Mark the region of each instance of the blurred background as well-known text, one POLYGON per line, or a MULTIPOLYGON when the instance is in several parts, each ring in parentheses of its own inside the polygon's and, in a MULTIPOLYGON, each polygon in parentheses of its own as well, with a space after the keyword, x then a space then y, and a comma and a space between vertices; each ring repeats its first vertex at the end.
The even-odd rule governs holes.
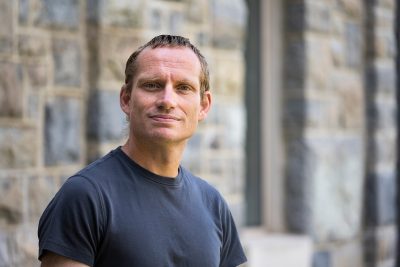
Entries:
POLYGON ((398 129, 399 49, 399 1, 391 0, 81 0, 0 0, 0 266, 39 266, 37 259, 37 226, 40 215, 63 182, 78 170, 121 144, 126 136, 126 123, 119 106, 119 90, 124 82, 124 62, 136 48, 158 34, 178 34, 188 37, 205 55, 210 65, 212 90, 214 97, 212 112, 189 143, 182 164, 218 188, 227 200, 238 225, 249 260, 247 267, 396 267, 397 247, 397 194, 399 183, 396 164, 399 151, 397 140, 398 129))

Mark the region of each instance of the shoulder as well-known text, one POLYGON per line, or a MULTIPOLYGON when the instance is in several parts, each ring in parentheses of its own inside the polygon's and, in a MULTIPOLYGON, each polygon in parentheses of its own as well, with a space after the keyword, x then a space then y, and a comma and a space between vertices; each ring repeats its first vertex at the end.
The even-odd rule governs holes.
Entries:
POLYGON ((69 210, 87 210, 92 207, 96 207, 100 210, 102 210, 104 205, 102 196, 101 196, 99 188, 94 181, 78 175, 74 175, 66 180, 49 204, 46 209, 43 215, 52 213, 56 211, 63 213, 69 210))
POLYGON ((67 180, 75 180, 69 183, 76 184, 82 183, 89 184, 99 188, 103 187, 101 186, 109 183, 107 182, 117 176, 122 176, 123 171, 125 163, 124 162, 124 158, 119 155, 123 152, 118 148, 116 148, 104 156, 94 161, 76 173, 71 177, 67 180))
POLYGON ((59 191, 56 195, 56 197, 60 197, 57 195, 64 195, 67 197, 74 197, 75 199, 81 197, 87 197, 88 195, 97 196, 98 194, 98 187, 94 180, 78 174, 76 174, 67 179, 63 185, 61 187, 59 191))
POLYGON ((121 165, 120 159, 117 154, 120 153, 119 149, 115 149, 110 152, 106 155, 98 159, 91 163, 71 177, 81 177, 83 181, 85 179, 93 185, 99 183, 104 177, 108 177, 119 169, 121 165))
POLYGON ((182 168, 184 175, 184 176, 192 190, 197 190, 203 197, 206 201, 214 206, 218 206, 220 208, 224 208, 228 207, 223 197, 219 191, 212 185, 207 181, 193 174, 186 169, 182 168))
POLYGON ((215 187, 205 180, 193 174, 188 170, 183 167, 181 167, 181 169, 183 173, 184 179, 192 186, 196 187, 204 192, 209 194, 214 195, 217 197, 219 197, 221 196, 217 189, 215 187))

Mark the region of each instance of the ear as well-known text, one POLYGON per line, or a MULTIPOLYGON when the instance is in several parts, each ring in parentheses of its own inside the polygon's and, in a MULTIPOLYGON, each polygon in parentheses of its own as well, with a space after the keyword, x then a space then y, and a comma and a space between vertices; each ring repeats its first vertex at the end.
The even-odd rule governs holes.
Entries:
POLYGON ((121 89, 120 94, 120 105, 123 112, 128 116, 129 116, 130 110, 130 99, 131 95, 127 88, 127 86, 128 85, 124 84, 121 89))
POLYGON ((201 100, 201 104, 199 114, 199 121, 200 121, 204 120, 207 116, 208 113, 211 107, 212 100, 212 96, 210 91, 205 91, 201 100))

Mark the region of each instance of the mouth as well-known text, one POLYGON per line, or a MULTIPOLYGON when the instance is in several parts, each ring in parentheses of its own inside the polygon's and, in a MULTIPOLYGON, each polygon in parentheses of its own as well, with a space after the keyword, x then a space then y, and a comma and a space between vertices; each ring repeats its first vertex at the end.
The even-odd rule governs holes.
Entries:
POLYGON ((179 118, 176 117, 171 115, 163 114, 157 114, 155 115, 150 115, 149 117, 155 121, 160 122, 172 122, 179 121, 179 118))

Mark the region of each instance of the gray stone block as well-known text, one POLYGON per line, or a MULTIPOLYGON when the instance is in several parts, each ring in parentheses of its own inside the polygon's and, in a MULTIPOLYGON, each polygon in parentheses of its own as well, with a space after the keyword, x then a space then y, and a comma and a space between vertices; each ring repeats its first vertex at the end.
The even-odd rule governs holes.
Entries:
POLYGON ((128 123, 126 121, 126 117, 120 107, 119 96, 119 91, 93 90, 90 94, 88 113, 88 125, 87 130, 88 138, 94 140, 101 142, 118 141, 124 136, 123 133, 124 128, 128 127, 128 123))
MULTIPOLYGON (((398 233, 397 224, 392 224, 390 225, 377 227, 375 233, 376 233, 375 237, 375 241, 376 247, 375 247, 377 259, 382 263, 386 261, 389 262, 395 260, 398 253, 397 241, 398 233)), ((394 265, 385 264, 387 265, 382 264, 377 266, 396 266, 394 265)))
POLYGON ((228 180, 226 183, 227 183, 228 188, 228 192, 232 194, 239 194, 244 190, 244 186, 245 168, 244 160, 239 157, 233 157, 229 159, 226 159, 226 166, 227 170, 226 174, 225 174, 228 180))
POLYGON ((378 3, 380 7, 387 8, 385 9, 389 11, 389 13, 391 13, 390 11, 394 10, 395 6, 397 2, 394 0, 378 0, 377 3, 378 3))
POLYGON ((378 173, 376 178, 377 198, 376 197, 377 205, 377 222, 379 225, 392 224, 396 223, 396 213, 397 209, 396 200, 397 193, 396 186, 397 185, 395 171, 391 172, 383 173, 378 173))
POLYGON ((9 267, 11 266, 15 266, 15 262, 17 257, 17 251, 16 244, 12 237, 13 231, 0 229, 0 262, 1 266, 9 267))
POLYGON ((202 47, 200 46, 205 46, 209 45, 210 41, 210 38, 208 33, 202 32, 198 32, 196 35, 195 43, 199 46, 202 47))
POLYGON ((169 23, 169 30, 171 34, 178 34, 182 32, 184 26, 184 22, 185 22, 183 14, 180 12, 173 12, 170 14, 169 23))
POLYGON ((117 36, 111 33, 103 33, 99 41, 101 47, 99 52, 101 56, 95 55, 91 62, 88 66, 93 74, 92 78, 96 80, 100 78, 100 81, 106 81, 104 82, 114 81, 119 83, 124 80, 125 76, 124 77, 125 65, 126 61, 133 51, 142 44, 142 40, 137 36, 130 35, 122 36, 117 36), (97 72, 92 69, 98 67, 99 68, 97 72), (102 74, 98 77, 99 73, 102 74), (97 64, 99 65, 92 65, 97 64))
MULTIPOLYGON (((181 163, 185 168, 189 170, 196 175, 198 175, 203 171, 205 171, 202 169, 201 160, 198 158, 186 156, 189 154, 187 153, 186 153, 181 163)), ((198 157, 200 154, 201 153, 197 153, 198 157)))
POLYGON ((78 29, 80 24, 80 20, 81 14, 78 0, 40 0, 40 9, 37 16, 36 20, 36 24, 47 27, 55 28, 68 29, 78 29))
POLYGON ((313 188, 311 185, 314 168, 315 156, 306 141, 300 138, 288 143, 287 150, 286 180, 285 192, 287 196, 285 206, 287 224, 289 231, 297 233, 311 233, 312 227, 312 216, 313 188))
POLYGON ((184 1, 187 3, 185 11, 185 17, 188 21, 196 24, 200 24, 203 22, 207 21, 208 16, 208 12, 210 8, 211 1, 205 0, 186 0, 188 1, 184 1))
POLYGON ((231 149, 235 149, 239 150, 243 147, 245 140, 245 129, 246 125, 245 116, 245 111, 243 105, 234 104, 226 105, 220 110, 223 112, 221 116, 222 116, 222 124, 223 130, 221 138, 223 139, 223 143, 225 147, 229 147, 231 149))
POLYGON ((285 103, 285 107, 283 116, 283 120, 284 124, 287 128, 285 129, 299 129, 305 126, 306 116, 306 108, 307 104, 305 100, 301 99, 286 99, 285 103))
POLYGON ((345 27, 346 48, 345 52, 346 58, 346 62, 347 66, 354 68, 360 68, 363 62, 363 49, 362 30, 360 25, 355 23, 347 23, 345 27))
POLYGON ((15 127, 10 128, 4 127, 0 127, 0 155, 2 155, 0 158, 0 168, 23 168, 34 167, 37 162, 36 155, 37 147, 36 138, 37 138, 35 129, 31 128, 23 127, 19 128, 15 127))
POLYGON ((143 23, 143 17, 145 13, 143 10, 143 0, 115 0, 111 1, 99 0, 89 0, 87 3, 87 7, 88 21, 91 23, 117 27, 133 27, 133 28, 141 26, 143 23))
POLYGON ((79 87, 81 83, 81 70, 82 72, 81 63, 81 53, 79 45, 76 41, 60 39, 54 39, 53 42, 53 50, 54 72, 54 82, 56 85, 69 86, 74 86, 79 87))
POLYGON ((377 256, 376 247, 376 239, 375 234, 372 233, 372 229, 369 229, 371 230, 365 232, 363 237, 364 241, 363 247, 364 251, 364 259, 365 267, 375 267, 376 265, 376 254, 377 256))
POLYGON ((153 9, 150 14, 150 26, 152 30, 160 30, 162 26, 162 14, 161 10, 157 9, 153 9))
POLYGON ((27 116, 31 119, 38 121, 39 119, 39 96, 36 94, 30 93, 32 94, 29 94, 27 106, 27 116))
POLYGON ((306 5, 306 18, 305 16, 307 30, 308 29, 315 31, 329 33, 332 27, 331 15, 332 9, 332 5, 327 4, 326 2, 316 1, 309 1, 306 5))
POLYGON ((212 107, 207 115, 207 117, 200 125, 204 124, 207 125, 215 125, 219 124, 223 122, 223 112, 224 106, 222 103, 218 103, 218 101, 214 101, 212 104, 212 107))
MULTIPOLYGON (((203 136, 201 133, 195 133, 188 141, 187 145, 185 151, 187 150, 189 151, 193 151, 194 152, 199 150, 202 148, 202 144, 203 136)), ((183 152, 185 153, 187 152, 183 152)))
MULTIPOLYGON (((208 168, 208 172, 214 177, 220 177, 220 179, 218 182, 225 185, 226 184, 222 182, 225 177, 226 179, 225 172, 225 160, 218 156, 215 156, 219 154, 218 153, 219 152, 214 153, 213 157, 209 157, 209 158, 206 162, 208 168)), ((226 187, 227 186, 224 186, 224 190, 226 187)))
POLYGON ((320 100, 309 100, 305 101, 301 99, 291 99, 286 101, 285 106, 284 120, 285 124, 290 128, 297 128, 305 126, 320 127, 324 127, 335 124, 332 120, 332 110, 334 110, 332 102, 320 100))
POLYGON ((364 262, 364 258, 363 256, 365 252, 362 243, 358 239, 352 240, 347 240, 341 243, 337 244, 331 249, 332 267, 365 267, 364 262))
POLYGON ((0 228, 0 266, 5 267, 33 267, 38 266, 37 253, 37 236, 33 233, 37 230, 37 225, 32 226, 24 224, 23 227, 6 227, 4 230, 0 228))
POLYGON ((284 72, 285 78, 283 82, 286 89, 293 90, 299 90, 303 89, 304 85, 305 73, 305 69, 307 69, 307 63, 306 58, 307 56, 304 41, 299 40, 297 41, 291 41, 287 46, 285 52, 284 72))
POLYGON ((23 25, 27 24, 28 20, 30 4, 29 6, 29 0, 19 0, 18 8, 19 6, 18 14, 19 24, 23 25))
POLYGON ((48 79, 49 74, 48 73, 48 69, 47 65, 38 63, 34 64, 27 63, 23 65, 24 73, 25 74, 24 79, 26 78, 28 82, 29 85, 34 89, 38 89, 38 90, 46 86, 48 79))
POLYGON ((335 66, 341 66, 343 65, 345 60, 344 51, 344 45, 342 41, 335 38, 332 38, 330 46, 333 62, 335 66))
POLYGON ((86 18, 89 23, 97 23, 99 19, 100 15, 100 9, 104 4, 104 0, 87 0, 86 3, 86 18))
POLYGON ((363 152, 363 141, 361 136, 356 135, 352 136, 338 138, 330 137, 313 138, 308 140, 309 147, 315 156, 312 162, 313 166, 313 171, 310 178, 311 184, 307 185, 314 189, 312 206, 313 212, 313 238, 319 242, 325 242, 341 240, 347 240, 354 237, 359 233, 361 225, 361 217, 362 209, 364 169, 363 152))
POLYGON ((241 48, 244 40, 244 33, 246 25, 247 15, 245 6, 245 2, 242 0, 214 0, 213 3, 212 13, 213 17, 213 44, 215 47, 229 49, 236 49, 241 48))
POLYGON ((395 8, 394 6, 390 8, 386 8, 382 5, 383 1, 390 2, 392 2, 392 5, 396 3, 396 0, 378 0, 379 3, 375 6, 374 7, 374 25, 377 29, 381 29, 383 28, 394 30, 396 26, 397 19, 395 18, 396 12, 394 12, 395 8))
POLYGON ((357 0, 340 0, 335 2, 337 2, 338 9, 339 11, 344 13, 350 17, 355 18, 360 18, 362 14, 363 10, 363 3, 357 0))
POLYGON ((396 145, 397 140, 396 139, 395 129, 394 126, 391 130, 387 129, 382 129, 377 131, 377 136, 370 140, 372 146, 375 150, 375 163, 384 165, 385 167, 392 166, 394 168, 397 156, 397 152, 396 145))
POLYGON ((82 159, 81 140, 81 130, 82 126, 81 123, 82 113, 79 99, 63 97, 55 97, 47 102, 45 109, 45 119, 44 140, 45 162, 46 166, 51 166, 65 164, 77 163, 82 159))
POLYGON ((376 64, 374 69, 376 77, 377 86, 377 90, 381 92, 389 93, 393 94, 393 97, 395 95, 396 87, 396 71, 395 66, 393 60, 393 63, 389 65, 380 65, 376 64))
POLYGON ((205 148, 203 144, 203 134, 199 132, 197 132, 190 138, 184 151, 181 164, 192 172, 196 174, 197 174, 201 173, 202 169, 202 163, 204 160, 203 156, 202 156, 205 150, 205 148))
POLYGON ((396 57, 396 38, 395 33, 394 35, 392 31, 386 31, 380 30, 375 33, 376 35, 375 45, 377 56, 381 57, 394 58, 396 57))
MULTIPOLYGON (((337 97, 335 101, 330 100, 331 102, 331 109, 333 113, 336 123, 341 129, 348 130, 352 129, 357 131, 364 126, 365 116, 364 104, 365 98, 362 89, 361 80, 360 83, 348 80, 347 87, 342 87, 339 89, 337 97)), ((345 84, 347 80, 343 80, 341 85, 345 84)))
POLYGON ((15 25, 13 23, 14 21, 13 16, 14 4, 15 4, 13 0, 2 0, 4 1, 0 1, 0 53, 11 53, 13 50, 13 42, 15 25))
POLYGON ((19 35, 18 42, 18 48, 19 54, 22 56, 35 57, 42 57, 45 55, 47 47, 46 46, 46 39, 41 36, 23 35, 19 35))
POLYGON ((380 102, 376 103, 377 121, 377 127, 382 128, 390 129, 390 128, 394 129, 396 127, 397 119, 397 108, 394 102, 392 101, 387 101, 387 103, 383 102, 380 102))
POLYGON ((307 77, 307 85, 308 89, 315 90, 326 90, 330 85, 328 81, 330 77, 329 74, 333 72, 333 57, 331 47, 328 38, 322 38, 319 37, 315 38, 306 38, 307 60, 307 64, 308 64, 306 73, 307 77))
POLYGON ((320 252, 316 252, 313 254, 312 263, 312 267, 332 267, 332 263, 331 256, 330 252, 326 251, 318 251, 320 252))
POLYGON ((10 254, 8 251, 6 236, 5 231, 0 231, 0 263, 4 266, 9 266, 11 265, 10 260, 9 258, 10 254))
POLYGON ((103 4, 104 0, 87 0, 86 3, 86 19, 89 23, 96 24, 98 21, 100 13, 100 6, 103 4))
POLYGON ((286 30, 289 32, 299 32, 304 30, 305 28, 305 18, 306 20, 305 9, 306 11, 305 4, 302 2, 295 1, 291 2, 287 1, 286 8, 287 15, 285 17, 285 22, 286 30))
POLYGON ((362 139, 356 136, 345 138, 331 138, 333 137, 300 139, 290 142, 286 153, 288 157, 286 175, 287 173, 286 189, 287 201, 286 205, 288 226, 292 231, 310 233, 317 242, 325 242, 335 240, 344 240, 355 236, 360 230, 361 219, 363 172, 362 139))
POLYGON ((0 117, 6 117, 4 116, 15 117, 22 117, 23 105, 22 72, 22 67, 18 64, 11 63, 5 62, 0 62, 0 117))
POLYGON ((213 94, 218 95, 230 96, 234 98, 239 99, 244 93, 244 75, 242 67, 244 63, 244 59, 237 57, 222 56, 216 55, 213 59, 211 72, 213 73, 212 88, 213 94))
POLYGON ((28 196, 27 194, 28 204, 28 215, 29 221, 33 223, 37 223, 41 215, 49 202, 56 192, 58 188, 58 179, 50 176, 42 177, 44 176, 31 176, 27 178, 27 188, 28 196))
POLYGON ((22 222, 23 214, 23 193, 22 188, 21 177, 11 176, 7 175, 5 176, 1 175, 0 178, 0 195, 2 196, 0 199, 0 223, 4 223, 11 225, 16 225, 22 222))

